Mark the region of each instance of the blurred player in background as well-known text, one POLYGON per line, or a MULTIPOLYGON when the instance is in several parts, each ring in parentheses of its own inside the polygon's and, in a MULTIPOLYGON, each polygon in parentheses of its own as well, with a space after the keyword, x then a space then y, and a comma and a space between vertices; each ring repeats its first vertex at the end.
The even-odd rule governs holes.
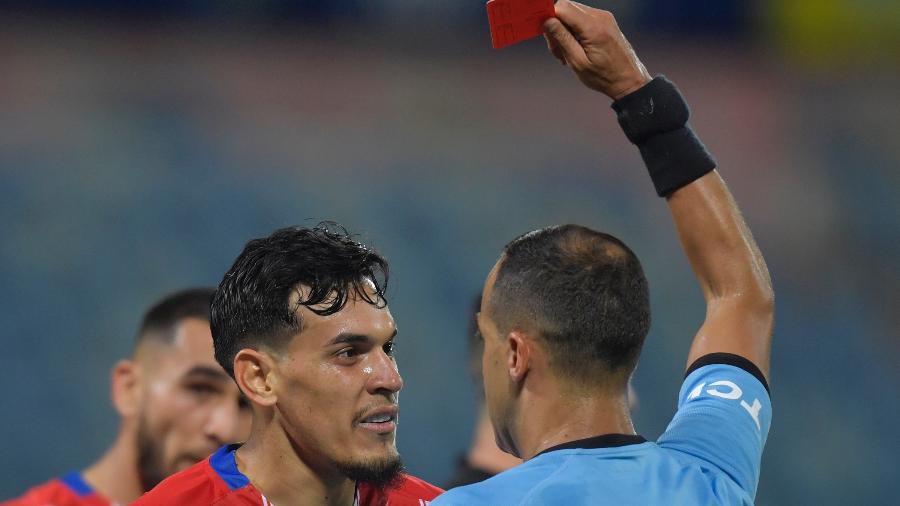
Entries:
POLYGON ((112 371, 111 388, 113 404, 121 419, 119 433, 114 443, 102 458, 81 472, 73 472, 30 490, 20 498, 6 502, 1 506, 103 506, 130 503, 169 475, 186 468, 205 458, 223 444, 241 440, 249 435, 250 415, 247 403, 229 377, 215 360, 209 324, 210 303, 215 290, 208 288, 195 288, 172 294, 159 301, 147 311, 139 329, 132 358, 117 362, 112 371))
POLYGON ((399 413, 398 394, 403 385, 394 357, 394 344, 397 328, 384 298, 389 268, 385 259, 345 233, 320 228, 288 228, 249 242, 222 280, 212 304, 212 327, 217 359, 249 399, 253 413, 252 431, 246 443, 223 446, 209 459, 169 478, 136 502, 140 505, 333 505, 423 506, 442 490, 403 473, 395 439, 399 413))
POLYGON ((565 0, 556 2, 556 16, 544 24, 550 50, 589 87, 610 97, 626 136, 639 147, 659 196, 665 196, 686 254, 699 281, 707 303, 706 318, 692 343, 674 420, 654 444, 635 434, 628 407, 626 388, 650 325, 648 286, 638 259, 624 243, 609 235, 574 225, 550 227, 525 234, 508 244, 486 280, 478 323, 484 342, 483 369, 486 400, 499 446, 526 462, 481 483, 450 490, 433 502, 434 506, 540 504, 589 505, 752 504, 758 483, 761 455, 772 417, 767 381, 773 314, 773 293, 766 265, 711 157, 687 125, 688 109, 678 90, 662 77, 651 79, 609 13, 565 0))

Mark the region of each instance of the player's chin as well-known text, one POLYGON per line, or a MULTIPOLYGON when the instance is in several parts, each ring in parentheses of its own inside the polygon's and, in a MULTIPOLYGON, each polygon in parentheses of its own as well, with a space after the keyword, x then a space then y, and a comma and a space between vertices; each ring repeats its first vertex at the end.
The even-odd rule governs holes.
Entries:
POLYGON ((356 458, 366 461, 386 461, 399 459, 399 454, 394 437, 386 437, 369 435, 365 437, 357 439, 353 453, 356 458))
POLYGON ((336 464, 343 474, 354 481, 367 483, 377 488, 389 488, 395 485, 403 470, 403 463, 395 447, 392 451, 380 452, 359 452, 350 460, 336 464))

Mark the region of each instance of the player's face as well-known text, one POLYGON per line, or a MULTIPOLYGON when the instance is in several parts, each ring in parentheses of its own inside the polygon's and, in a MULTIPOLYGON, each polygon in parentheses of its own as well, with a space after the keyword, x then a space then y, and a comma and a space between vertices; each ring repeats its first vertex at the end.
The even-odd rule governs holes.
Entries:
POLYGON ((224 444, 243 440, 249 435, 251 416, 245 400, 232 380, 214 359, 212 339, 208 321, 188 317, 177 325, 172 343, 147 342, 138 360, 142 363, 142 403, 138 423, 139 468, 144 486, 148 490, 167 476, 199 462, 224 444))
POLYGON ((506 365, 507 361, 508 348, 495 323, 492 319, 488 307, 497 272, 501 262, 497 262, 486 280, 482 296, 481 309, 477 317, 478 328, 484 342, 482 361, 482 367, 485 401, 494 430, 496 442, 499 448, 508 453, 516 455, 510 433, 512 414, 512 406, 509 394, 510 388, 506 365))
POLYGON ((400 461, 395 441, 398 418, 398 394, 403 385, 393 354, 396 326, 388 307, 378 307, 358 298, 350 298, 343 309, 333 315, 319 316, 302 305, 299 310, 304 329, 287 344, 287 349, 277 356, 274 387, 277 395, 276 411, 284 419, 287 432, 300 457, 313 464, 326 465, 353 479, 378 483, 389 480, 400 470, 400 461))

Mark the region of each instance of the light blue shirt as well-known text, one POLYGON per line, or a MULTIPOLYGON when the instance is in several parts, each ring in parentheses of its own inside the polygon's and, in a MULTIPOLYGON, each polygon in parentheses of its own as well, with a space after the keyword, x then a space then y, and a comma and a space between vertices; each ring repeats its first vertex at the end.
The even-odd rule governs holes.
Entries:
POLYGON ((677 412, 666 430, 654 444, 638 436, 608 435, 572 442, 549 449, 520 465, 482 482, 448 491, 434 500, 431 506, 466 505, 562 505, 566 506, 639 505, 752 505, 759 478, 761 456, 771 421, 771 401, 758 370, 746 360, 733 355, 715 354, 741 366, 714 363, 697 368, 688 375, 681 387, 677 412))

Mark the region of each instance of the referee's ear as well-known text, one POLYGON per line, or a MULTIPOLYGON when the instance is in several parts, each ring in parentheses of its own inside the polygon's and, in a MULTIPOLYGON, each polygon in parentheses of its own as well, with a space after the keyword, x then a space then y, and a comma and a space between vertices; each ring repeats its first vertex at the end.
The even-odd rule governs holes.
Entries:
POLYGON ((519 330, 513 330, 507 336, 508 353, 507 356, 507 369, 510 379, 515 383, 519 384, 524 380, 531 366, 531 362, 533 359, 533 348, 534 344, 519 330))

